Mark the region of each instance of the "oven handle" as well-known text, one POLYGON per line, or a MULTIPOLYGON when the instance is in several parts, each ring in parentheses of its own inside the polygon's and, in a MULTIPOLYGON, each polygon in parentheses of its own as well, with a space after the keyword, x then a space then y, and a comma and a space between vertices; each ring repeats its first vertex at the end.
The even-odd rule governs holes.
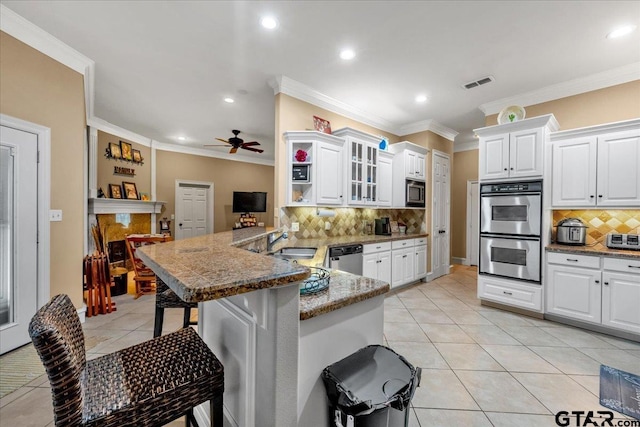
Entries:
POLYGON ((535 191, 537 192, 532 192, 526 193, 522 192, 514 193, 487 193, 481 194, 481 197, 502 197, 523 196, 540 196, 543 194, 540 192, 535 191))
POLYGON ((487 233, 481 233, 479 238, 492 238, 512 240, 521 240, 536 241, 540 241, 541 239, 540 237, 534 236, 528 236, 510 235, 506 235, 487 233))

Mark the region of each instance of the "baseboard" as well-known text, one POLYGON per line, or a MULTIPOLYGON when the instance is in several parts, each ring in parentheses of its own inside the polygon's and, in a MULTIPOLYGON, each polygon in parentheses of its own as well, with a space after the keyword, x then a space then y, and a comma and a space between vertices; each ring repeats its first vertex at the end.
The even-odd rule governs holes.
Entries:
POLYGON ((433 279, 434 281, 433 276, 433 272, 429 272, 428 274, 427 272, 427 276, 426 274, 425 280, 427 283, 432 281, 433 279))
POLYGON ((82 307, 77 309, 77 312, 80 319, 81 323, 84 323, 85 321, 86 316, 85 316, 87 308, 86 304, 85 305, 84 303, 82 307))
POLYGON ((457 264, 468 265, 467 259, 466 258, 456 257, 452 257, 452 262, 453 264, 457 264))

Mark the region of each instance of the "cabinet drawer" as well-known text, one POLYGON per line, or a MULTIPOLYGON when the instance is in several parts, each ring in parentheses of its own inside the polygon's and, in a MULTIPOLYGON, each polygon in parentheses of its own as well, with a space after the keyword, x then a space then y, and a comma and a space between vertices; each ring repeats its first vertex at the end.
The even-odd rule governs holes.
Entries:
POLYGON ((384 243, 369 244, 363 245, 363 254, 375 253, 378 252, 387 251, 391 249, 391 242, 382 242, 384 243))
POLYGON ((414 239, 414 242, 415 246, 422 245, 426 245, 427 243, 427 238, 425 237, 421 238, 418 238, 414 239))
POLYGON ((549 263, 573 266, 578 266, 586 268, 600 269, 600 256, 578 255, 570 253, 565 253, 547 252, 547 260, 549 263))
POLYGON ((392 249, 399 249, 411 247, 415 246, 414 239, 406 239, 402 240, 392 241, 392 249))
POLYGON ((634 259, 626 259, 612 258, 604 257, 604 269, 609 270, 630 273, 640 274, 640 258, 636 260, 634 259))
POLYGON ((538 285, 529 285, 517 283, 513 283, 509 281, 478 276, 478 297, 484 299, 519 307, 540 312, 542 311, 542 286, 538 285))

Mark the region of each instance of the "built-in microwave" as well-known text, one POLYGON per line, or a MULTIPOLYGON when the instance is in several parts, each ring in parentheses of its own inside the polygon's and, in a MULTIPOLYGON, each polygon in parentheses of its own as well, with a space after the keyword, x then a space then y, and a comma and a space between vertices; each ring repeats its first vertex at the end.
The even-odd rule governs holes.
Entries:
POLYGON ((410 180, 406 180, 406 207, 425 207, 425 193, 426 189, 425 182, 421 181, 410 180))

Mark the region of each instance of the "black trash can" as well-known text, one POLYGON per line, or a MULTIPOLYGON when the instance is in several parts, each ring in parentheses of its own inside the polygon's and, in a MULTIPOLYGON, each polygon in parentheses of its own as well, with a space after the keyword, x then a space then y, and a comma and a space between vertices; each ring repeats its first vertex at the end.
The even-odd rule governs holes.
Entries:
POLYGON ((395 427, 408 426, 410 402, 420 381, 421 369, 413 367, 406 359, 389 348, 379 345, 370 345, 325 368, 322 375, 329 401, 331 426, 336 427, 395 427))

